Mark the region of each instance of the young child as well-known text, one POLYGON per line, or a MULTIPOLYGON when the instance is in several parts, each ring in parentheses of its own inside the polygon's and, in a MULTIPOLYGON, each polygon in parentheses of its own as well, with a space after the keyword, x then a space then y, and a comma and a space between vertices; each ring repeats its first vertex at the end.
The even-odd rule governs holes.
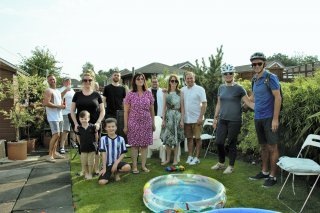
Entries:
POLYGON ((95 125, 90 123, 89 122, 90 118, 90 114, 88 111, 84 110, 80 112, 79 116, 79 120, 81 124, 82 125, 78 127, 78 134, 80 138, 81 163, 82 167, 82 171, 84 172, 85 178, 86 180, 92 179, 92 171, 93 167, 96 148, 95 145, 98 140, 98 132, 95 125))
POLYGON ((130 172, 131 167, 128 163, 122 162, 123 158, 124 158, 127 151, 124 138, 116 134, 117 127, 117 123, 116 119, 112 118, 105 119, 105 130, 108 135, 101 137, 99 150, 102 155, 102 164, 103 166, 101 172, 100 170, 100 175, 98 183, 101 185, 104 185, 108 183, 112 174, 113 174, 116 181, 120 180, 119 172, 130 172))

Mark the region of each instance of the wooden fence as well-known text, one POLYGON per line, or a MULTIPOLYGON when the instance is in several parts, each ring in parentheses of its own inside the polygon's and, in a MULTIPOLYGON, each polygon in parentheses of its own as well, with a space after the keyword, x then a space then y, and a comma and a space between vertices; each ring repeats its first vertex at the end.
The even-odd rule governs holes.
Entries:
POLYGON ((316 70, 319 69, 320 69, 320 62, 316 62, 316 63, 301 65, 302 66, 289 67, 287 70, 283 72, 283 81, 287 82, 291 82, 294 78, 295 77, 301 76, 308 77, 313 77, 316 70))

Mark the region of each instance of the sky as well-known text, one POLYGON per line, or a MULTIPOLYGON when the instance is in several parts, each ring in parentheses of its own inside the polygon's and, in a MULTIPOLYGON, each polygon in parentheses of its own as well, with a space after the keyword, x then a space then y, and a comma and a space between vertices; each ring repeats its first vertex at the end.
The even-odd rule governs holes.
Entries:
POLYGON ((121 70, 125 68, 130 69, 137 69, 150 63, 157 62, 170 65, 188 61, 194 64, 196 59, 200 60, 216 54, 218 48, 223 45, 223 61, 234 66, 249 64, 250 55, 258 50, 269 56, 275 53, 281 53, 291 56, 299 54, 320 56, 320 37, 319 16, 320 0, 271 0, 265 1, 243 0, 151 0, 119 0, 115 1, 93 0, 0 0, 0 57, 14 64, 19 64, 23 57, 31 57, 31 52, 36 46, 48 48, 62 67, 62 75, 78 79, 83 65, 87 62, 93 63, 95 71, 117 67, 121 70))

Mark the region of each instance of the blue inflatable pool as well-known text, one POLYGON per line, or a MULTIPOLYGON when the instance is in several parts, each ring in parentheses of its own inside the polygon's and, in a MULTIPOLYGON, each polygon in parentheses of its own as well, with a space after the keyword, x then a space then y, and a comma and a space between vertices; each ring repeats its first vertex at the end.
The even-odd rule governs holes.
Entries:
POLYGON ((144 191, 143 200, 145 205, 153 212, 173 212, 177 211, 179 212, 188 211, 199 212, 214 209, 223 208, 226 202, 225 187, 217 180, 205 176, 190 174, 168 174, 170 175, 165 175, 154 178, 147 182, 144 187, 144 191))
POLYGON ((209 213, 277 213, 274 211, 262 209, 252 208, 226 208, 224 209, 219 209, 207 211, 205 212, 209 213))

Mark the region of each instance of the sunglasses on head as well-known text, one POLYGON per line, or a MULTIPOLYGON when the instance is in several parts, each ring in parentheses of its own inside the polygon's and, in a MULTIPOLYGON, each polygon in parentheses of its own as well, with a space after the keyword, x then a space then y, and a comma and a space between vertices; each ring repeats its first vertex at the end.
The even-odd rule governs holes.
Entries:
POLYGON ((233 72, 226 72, 228 73, 223 73, 224 76, 231 75, 233 75, 233 72))
POLYGON ((92 82, 94 80, 90 79, 82 79, 82 82, 92 82))
POLYGON ((252 63, 251 65, 252 67, 259 66, 259 67, 263 65, 263 62, 260 62, 256 63, 252 63))
POLYGON ((170 80, 171 83, 178 83, 180 81, 176 80, 170 80))

